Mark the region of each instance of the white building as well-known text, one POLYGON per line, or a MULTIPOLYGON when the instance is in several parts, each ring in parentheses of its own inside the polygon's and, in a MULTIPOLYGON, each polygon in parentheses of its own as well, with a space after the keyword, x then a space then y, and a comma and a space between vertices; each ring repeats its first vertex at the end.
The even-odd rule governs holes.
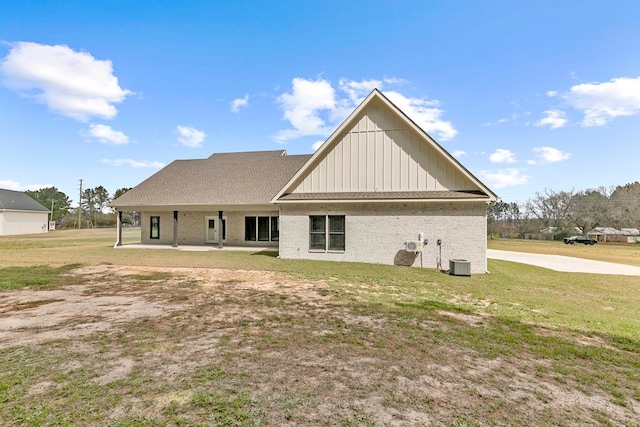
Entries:
POLYGON ((5 189, 0 189, 0 235, 14 235, 25 234, 48 233, 48 220, 49 210, 24 193, 5 189))

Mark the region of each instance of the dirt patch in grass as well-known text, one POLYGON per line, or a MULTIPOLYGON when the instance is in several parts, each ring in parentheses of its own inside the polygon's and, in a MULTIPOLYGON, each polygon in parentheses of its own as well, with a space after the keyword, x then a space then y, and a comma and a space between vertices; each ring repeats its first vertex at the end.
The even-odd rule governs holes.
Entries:
MULTIPOLYGON (((501 343, 512 335, 502 331, 510 328, 488 315, 448 309, 446 303, 423 302, 395 307, 371 304, 354 291, 354 285, 334 286, 327 282, 302 281, 274 272, 243 270, 127 267, 100 265, 73 270, 77 284, 52 290, 19 290, 0 293, 0 361, 3 365, 0 388, 5 397, 0 405, 0 424, 157 425, 380 425, 399 426, 428 425, 537 425, 638 424, 640 409, 636 372, 631 365, 601 372, 602 379, 583 373, 604 368, 595 359, 582 355, 567 363, 552 354, 545 356, 542 343, 501 343)), ((577 352, 604 344, 593 338, 582 344, 536 330, 530 336, 575 347, 577 352)), ((379 292, 375 284, 365 284, 368 294, 379 292)))

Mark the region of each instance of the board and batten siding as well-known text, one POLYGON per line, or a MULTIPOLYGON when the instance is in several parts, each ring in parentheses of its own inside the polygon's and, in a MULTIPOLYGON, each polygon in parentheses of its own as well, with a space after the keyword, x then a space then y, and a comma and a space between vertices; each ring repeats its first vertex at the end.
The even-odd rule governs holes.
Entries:
POLYGON ((430 142, 410 127, 399 117, 387 108, 378 103, 372 103, 358 117, 354 126, 338 137, 334 147, 313 166, 311 171, 298 184, 292 193, 386 191, 406 191, 473 190, 478 188, 465 175, 430 142))

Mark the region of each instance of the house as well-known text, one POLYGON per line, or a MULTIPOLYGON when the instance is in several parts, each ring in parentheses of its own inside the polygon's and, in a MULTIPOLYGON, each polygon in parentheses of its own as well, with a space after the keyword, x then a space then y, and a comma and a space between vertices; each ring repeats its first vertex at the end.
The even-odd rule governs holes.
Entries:
POLYGON ((588 235, 594 235, 598 242, 612 242, 631 243, 635 243, 639 240, 640 232, 637 228, 622 228, 619 230, 612 227, 595 227, 588 235))
MULTIPOLYGON (((486 272, 486 206, 498 197, 392 103, 379 90, 374 90, 333 133, 313 155, 288 155, 283 151, 214 154, 207 159, 175 161, 111 203, 121 216, 122 211, 141 211, 143 243, 233 246, 277 246, 281 258, 368 262, 447 269, 449 259, 469 260, 471 273, 486 272)), ((119 221, 117 245, 121 245, 121 229, 119 221)))
POLYGON ((49 210, 23 192, 0 189, 0 235, 16 235, 23 234, 48 233, 48 220, 49 210))

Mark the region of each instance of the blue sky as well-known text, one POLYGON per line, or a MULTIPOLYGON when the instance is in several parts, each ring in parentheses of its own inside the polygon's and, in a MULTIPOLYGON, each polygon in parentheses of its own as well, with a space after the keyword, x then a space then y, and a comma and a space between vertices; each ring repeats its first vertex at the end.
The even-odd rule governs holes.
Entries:
POLYGON ((634 1, 332 1, 94 1, 32 1, 0 3, 0 188, 23 190, 55 185, 77 202, 79 179, 85 187, 103 186, 109 191, 134 186, 174 159, 205 158, 215 152, 286 149, 289 154, 311 153, 374 87, 378 88, 506 202, 523 202, 544 189, 565 190, 621 185, 639 180, 640 130, 640 2, 634 1))

